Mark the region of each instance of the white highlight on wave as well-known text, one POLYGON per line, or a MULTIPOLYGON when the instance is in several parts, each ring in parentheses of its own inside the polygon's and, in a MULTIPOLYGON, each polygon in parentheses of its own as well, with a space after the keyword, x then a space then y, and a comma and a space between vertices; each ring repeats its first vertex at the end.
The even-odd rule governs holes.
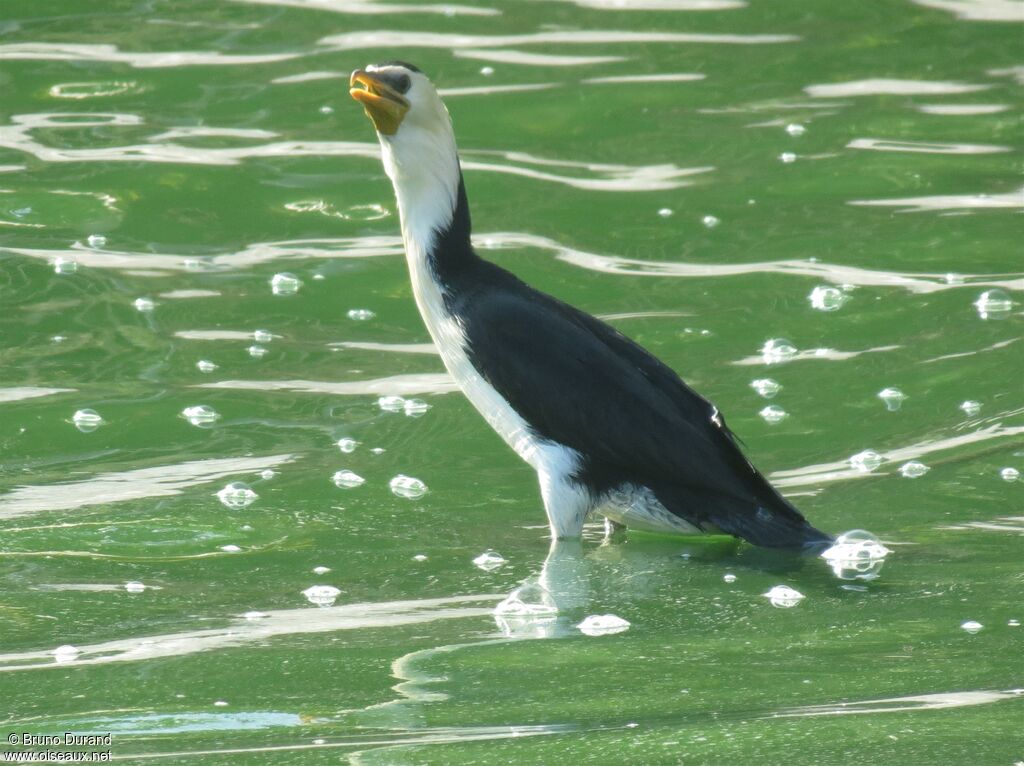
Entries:
POLYGON ((55 60, 89 62, 102 62, 127 64, 136 68, 149 68, 228 65, 233 66, 278 62, 299 57, 297 53, 251 54, 227 54, 211 51, 126 52, 111 44, 33 43, 12 43, 0 45, 0 60, 55 60))
POLYGON ((502 14, 499 10, 485 7, 448 4, 428 4, 373 2, 362 0, 230 0, 233 2, 250 5, 265 5, 297 8, 355 15, 405 14, 428 14, 448 16, 464 15, 469 16, 494 16, 502 14))
POLYGON ((418 374, 401 374, 374 379, 351 381, 318 381, 298 379, 292 380, 228 380, 196 385, 196 388, 271 391, 284 391, 294 393, 325 393, 333 395, 387 395, 444 394, 459 390, 451 376, 446 373, 422 373, 418 374))
POLYGON ((954 13, 960 19, 973 21, 1002 22, 1024 22, 1024 5, 1018 0, 910 0, 918 5, 954 13))
POLYGON ((966 154, 970 155, 1000 153, 1011 151, 1011 147, 995 145, 958 143, 906 141, 870 138, 857 138, 847 143, 846 148, 854 149, 897 152, 943 154, 966 154))
POLYGON ((379 30, 377 31, 353 32, 323 37, 318 44, 336 50, 357 50, 383 48, 405 49, 409 48, 476 49, 509 47, 535 44, 566 45, 588 44, 599 45, 641 43, 654 43, 681 44, 685 43, 730 44, 769 44, 799 41, 799 36, 786 34, 721 34, 600 30, 552 30, 518 35, 492 35, 413 32, 379 30))
POLYGON ((908 696, 805 706, 785 709, 767 716, 769 718, 806 717, 815 716, 881 713, 958 708, 1020 698, 1024 693, 1024 689, 1011 689, 1006 691, 994 690, 962 691, 908 696))
POLYGON ((896 212, 916 212, 958 210, 1003 209, 1024 209, 1024 186, 1016 190, 1001 194, 953 194, 873 200, 852 200, 848 204, 862 206, 896 207, 905 209, 896 212))
POLYGON ((587 66, 624 61, 624 56, 595 55, 586 56, 582 55, 550 54, 534 53, 509 49, 496 50, 477 49, 457 49, 453 52, 456 57, 500 63, 545 67, 587 66))
POLYGON ((927 95, 967 93, 988 89, 990 85, 940 81, 933 81, 902 79, 875 78, 847 82, 811 85, 803 88, 807 94, 815 98, 837 98, 857 96, 892 95, 927 95))

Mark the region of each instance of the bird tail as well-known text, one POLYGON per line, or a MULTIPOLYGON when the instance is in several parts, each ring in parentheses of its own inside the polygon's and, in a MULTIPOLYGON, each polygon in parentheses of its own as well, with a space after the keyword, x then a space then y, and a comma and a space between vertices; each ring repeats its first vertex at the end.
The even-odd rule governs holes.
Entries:
POLYGON ((812 526, 797 509, 774 490, 767 497, 747 498, 675 486, 654 491, 658 498, 669 511, 709 532, 717 531, 739 537, 761 547, 790 550, 811 554, 819 554, 835 542, 832 536, 812 526))

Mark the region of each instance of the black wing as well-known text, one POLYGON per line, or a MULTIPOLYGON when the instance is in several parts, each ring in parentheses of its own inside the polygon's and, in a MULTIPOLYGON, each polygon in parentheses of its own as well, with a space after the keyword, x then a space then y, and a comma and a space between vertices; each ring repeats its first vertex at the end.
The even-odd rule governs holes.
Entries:
POLYGON ((746 459, 715 407, 689 387, 665 364, 610 326, 503 273, 450 307, 463 321, 474 365, 541 437, 570 447, 585 455, 584 480, 602 490, 627 480, 649 486, 670 510, 699 525, 715 527, 765 546, 794 547, 831 538, 810 526, 746 459))

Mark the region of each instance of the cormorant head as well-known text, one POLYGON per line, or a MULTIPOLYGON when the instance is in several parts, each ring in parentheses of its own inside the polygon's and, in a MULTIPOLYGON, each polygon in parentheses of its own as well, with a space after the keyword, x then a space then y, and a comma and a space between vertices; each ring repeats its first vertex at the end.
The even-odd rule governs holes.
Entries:
POLYGON ((350 95, 362 104, 367 115, 383 140, 396 141, 404 134, 423 131, 428 134, 446 135, 451 132, 450 117, 434 86, 420 70, 411 64, 397 61, 369 65, 354 71, 350 79, 350 95))

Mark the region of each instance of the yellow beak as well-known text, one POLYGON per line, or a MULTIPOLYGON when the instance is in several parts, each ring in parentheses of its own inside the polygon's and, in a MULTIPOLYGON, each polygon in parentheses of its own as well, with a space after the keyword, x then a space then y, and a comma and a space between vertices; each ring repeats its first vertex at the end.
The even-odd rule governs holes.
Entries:
POLYGON ((350 77, 350 96, 364 105, 364 111, 373 123, 377 131, 384 135, 395 135, 410 106, 407 99, 388 85, 385 81, 364 70, 355 70, 350 77))

